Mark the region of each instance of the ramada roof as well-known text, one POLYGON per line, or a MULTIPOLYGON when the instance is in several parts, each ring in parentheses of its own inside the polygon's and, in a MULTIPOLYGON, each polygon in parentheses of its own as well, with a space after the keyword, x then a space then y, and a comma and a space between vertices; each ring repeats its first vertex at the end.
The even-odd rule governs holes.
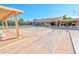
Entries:
POLYGON ((58 21, 62 19, 61 17, 53 17, 55 18, 50 18, 38 19, 34 19, 34 22, 54 22, 58 21))
POLYGON ((51 18, 39 19, 34 19, 34 22, 51 22, 64 21, 79 21, 79 18, 74 18, 68 19, 64 19, 61 17, 53 17, 55 18, 51 18))
POLYGON ((0 18, 3 19, 8 18, 6 17, 11 16, 15 14, 19 14, 24 12, 25 11, 18 10, 16 9, 3 6, 0 6, 0 18))

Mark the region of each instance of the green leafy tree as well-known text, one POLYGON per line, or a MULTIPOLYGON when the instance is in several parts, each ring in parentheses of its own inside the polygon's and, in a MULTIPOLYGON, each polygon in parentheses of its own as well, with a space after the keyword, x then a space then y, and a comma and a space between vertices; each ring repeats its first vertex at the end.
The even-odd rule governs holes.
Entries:
POLYGON ((67 19, 67 16, 65 15, 63 15, 63 19, 67 19))
POLYGON ((24 19, 20 18, 19 20, 20 22, 24 22, 24 19))
POLYGON ((73 19, 70 17, 68 17, 68 19, 73 19))

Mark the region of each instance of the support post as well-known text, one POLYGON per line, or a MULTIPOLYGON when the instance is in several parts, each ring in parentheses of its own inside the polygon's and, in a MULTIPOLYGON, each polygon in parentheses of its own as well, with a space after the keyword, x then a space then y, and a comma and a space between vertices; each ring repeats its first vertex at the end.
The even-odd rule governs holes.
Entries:
POLYGON ((16 28, 17 37, 19 37, 19 27, 17 17, 18 16, 14 15, 15 24, 16 28))
POLYGON ((57 21, 58 24, 57 25, 59 28, 59 21, 57 21))
POLYGON ((79 20, 78 22, 78 28, 79 26, 79 20))
POLYGON ((76 28, 78 24, 77 25, 77 20, 76 23, 76 28))
POLYGON ((59 21, 59 25, 61 28, 61 21, 59 21))
POLYGON ((56 25, 58 28, 58 22, 57 20, 56 25))
POLYGON ((5 19, 5 23, 7 31, 8 31, 8 24, 7 19, 5 19))
POLYGON ((4 20, 2 18, 2 26, 4 30, 4 20))

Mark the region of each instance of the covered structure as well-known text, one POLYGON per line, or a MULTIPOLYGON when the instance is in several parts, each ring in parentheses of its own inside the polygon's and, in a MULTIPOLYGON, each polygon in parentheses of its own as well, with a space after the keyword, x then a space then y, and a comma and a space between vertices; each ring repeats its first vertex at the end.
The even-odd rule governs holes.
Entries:
POLYGON ((62 26, 63 22, 70 23, 71 23, 71 25, 75 24, 73 25, 77 27, 79 26, 79 19, 77 18, 73 18, 71 19, 67 19, 59 20, 58 23, 59 21, 59 26, 62 26))
POLYGON ((74 26, 76 26, 76 27, 79 26, 79 18, 63 19, 62 17, 46 18, 46 19, 35 19, 33 20, 33 25, 36 25, 37 26, 38 25, 38 26, 44 25, 44 26, 54 26, 54 25, 59 27, 59 26, 63 26, 63 25, 66 26, 67 24, 69 26, 71 22, 71 27, 74 24, 74 26), (64 25, 65 24, 65 25, 64 25), (68 24, 69 24, 69 25, 68 24))
POLYGON ((4 23, 5 23, 7 31, 8 31, 8 22, 7 22, 9 17, 14 17, 16 29, 17 37, 19 37, 19 27, 18 22, 17 15, 23 13, 25 11, 18 10, 16 9, 3 6, 0 6, 0 18, 2 22, 2 26, 4 27, 4 23))
POLYGON ((58 21, 63 19, 60 17, 53 17, 55 18, 50 18, 38 19, 34 19, 32 23, 33 25, 40 26, 47 26, 58 25, 58 21))

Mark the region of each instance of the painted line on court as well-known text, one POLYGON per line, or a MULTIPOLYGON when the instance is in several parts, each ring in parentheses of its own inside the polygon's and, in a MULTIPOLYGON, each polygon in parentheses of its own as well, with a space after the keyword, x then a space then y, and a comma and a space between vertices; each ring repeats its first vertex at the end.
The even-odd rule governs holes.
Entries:
POLYGON ((54 53, 57 47, 58 47, 59 43, 61 40, 61 39, 65 32, 63 31, 58 40, 57 44, 55 46, 54 51, 54 53))
POLYGON ((18 39, 19 41, 14 42, 10 44, 8 44, 2 47, 0 47, 0 49, 3 49, 13 45, 17 43, 19 43, 23 41, 23 40, 24 39, 20 40, 22 38, 18 39))
POLYGON ((73 49, 75 54, 76 54, 76 50, 74 46, 74 44, 72 38, 71 33, 68 31, 70 38, 73 49))

